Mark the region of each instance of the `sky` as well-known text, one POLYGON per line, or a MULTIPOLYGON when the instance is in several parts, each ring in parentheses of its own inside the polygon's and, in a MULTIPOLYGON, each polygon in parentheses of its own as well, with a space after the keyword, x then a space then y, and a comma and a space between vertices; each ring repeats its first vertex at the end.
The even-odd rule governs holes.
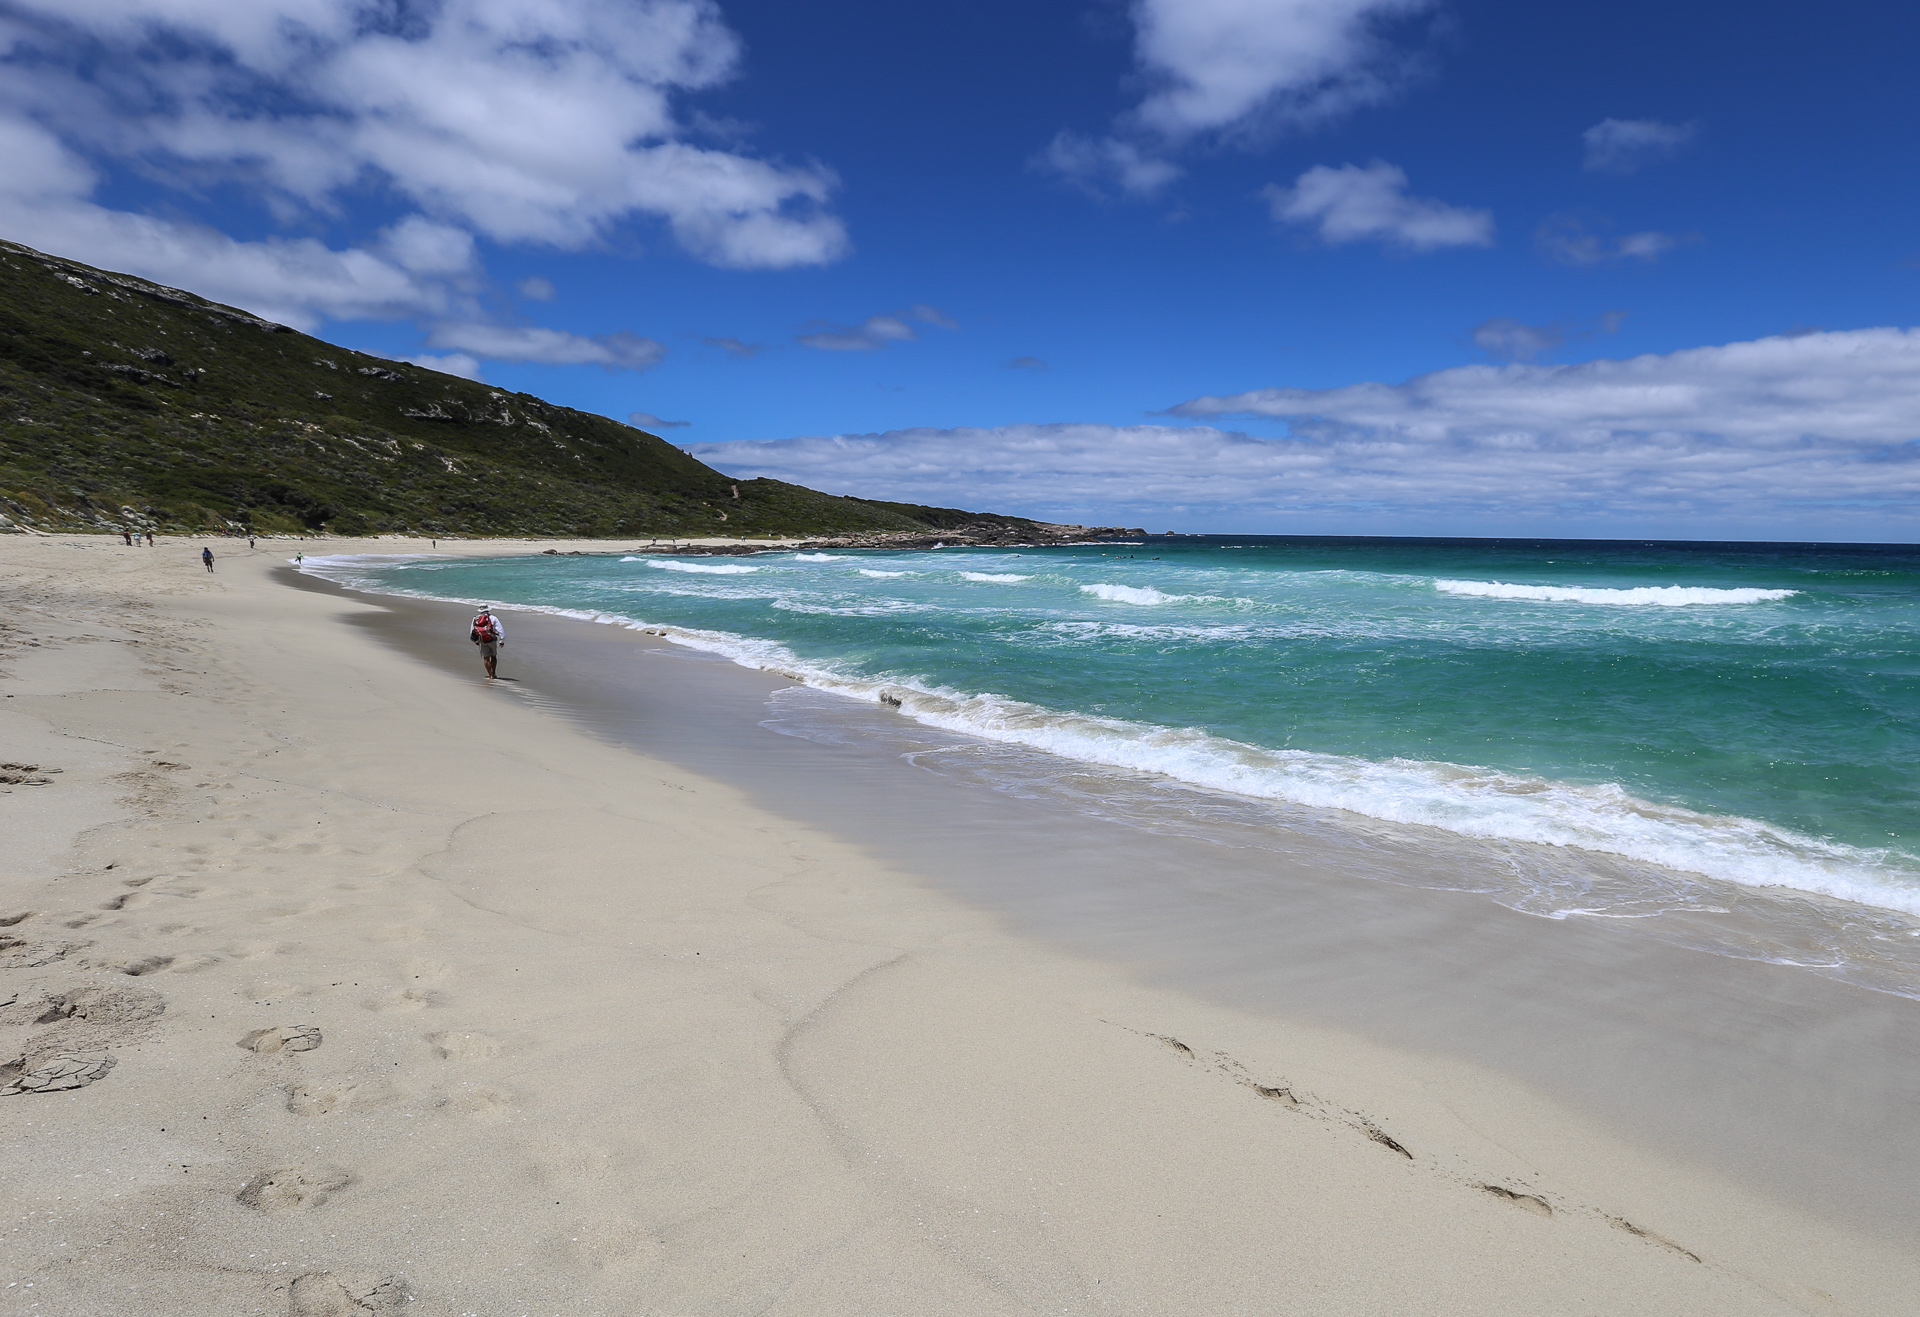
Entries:
POLYGON ((875 0, 0 0, 0 237, 202 293, 341 343, 604 414, 655 432, 729 474, 784 478, 836 493, 1179 531, 1920 541, 1920 184, 1911 145, 1920 115, 1920 10, 1884 2, 1839 6, 1633 0, 1574 6, 1490 0, 1129 0, 888 4, 875 0))

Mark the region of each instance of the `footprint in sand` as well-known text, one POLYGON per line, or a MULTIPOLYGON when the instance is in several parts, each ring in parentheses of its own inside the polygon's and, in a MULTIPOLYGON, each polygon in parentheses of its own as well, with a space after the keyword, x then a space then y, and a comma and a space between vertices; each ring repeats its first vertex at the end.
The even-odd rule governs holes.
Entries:
POLYGON ((451 1113, 477 1122, 495 1124, 504 1122, 512 1118, 517 1106, 512 1095, 502 1090, 485 1087, 474 1087, 448 1097, 442 1101, 442 1108, 451 1113))
POLYGON ((255 1176, 235 1197, 241 1204, 269 1214, 314 1210, 324 1205, 331 1194, 349 1185, 354 1177, 339 1168, 296 1165, 263 1172, 255 1176))
POLYGON ((496 1039, 481 1033, 449 1031, 427 1035, 426 1040, 432 1045, 443 1060, 458 1061, 477 1061, 490 1058, 497 1054, 500 1045, 496 1039))
POLYGON ((0 1080, 11 1079, 0 1087, 0 1096, 64 1091, 84 1087, 104 1077, 117 1063, 109 1053, 97 1052, 62 1052, 30 1069, 22 1069, 9 1076, 10 1067, 0 1067, 0 1080))
POLYGON ((1554 1214, 1551 1206, 1542 1198, 1535 1195, 1489 1183, 1484 1183, 1479 1186, 1483 1191, 1539 1216, 1550 1217, 1554 1214))
POLYGON ((322 1117, 343 1109, 353 1103, 359 1085, 351 1081, 337 1082, 320 1082, 290 1086, 285 1107, 290 1113, 305 1117, 322 1117))
POLYGON ((37 1022, 48 1023, 68 1019, 99 1025, 120 1025, 138 1023, 158 1018, 166 1009, 165 997, 152 990, 132 985, 87 985, 55 996, 37 1022))
POLYGON ((439 994, 424 989, 404 989, 390 992, 378 997, 367 1000, 364 1004, 367 1010, 383 1013, 406 1012, 416 1011, 436 1003, 439 999, 439 994))
POLYGON ((261 1055, 310 1051, 319 1048, 324 1038, 318 1026, 288 1026, 254 1030, 236 1045, 261 1055))
POLYGON ((628 1217, 611 1215, 587 1219, 569 1230, 557 1250, 563 1258, 577 1267, 598 1272, 626 1272, 656 1264, 662 1254, 662 1245, 653 1231, 628 1217))
POLYGON ((296 1278, 289 1288, 291 1317, 366 1317, 393 1312, 412 1297, 404 1281, 397 1277, 328 1272, 311 1272, 296 1278))

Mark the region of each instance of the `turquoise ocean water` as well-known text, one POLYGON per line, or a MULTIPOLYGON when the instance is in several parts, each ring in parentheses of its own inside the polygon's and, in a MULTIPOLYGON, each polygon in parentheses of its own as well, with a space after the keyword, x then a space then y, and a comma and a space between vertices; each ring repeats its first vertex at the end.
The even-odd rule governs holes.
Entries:
POLYGON ((923 726, 1056 756, 1081 774, 1091 765, 1235 799, 1314 809, 1467 838, 1536 845, 1774 893, 1812 893, 1920 916, 1920 548, 1868 546, 1240 537, 1016 550, 772 552, 741 558, 648 555, 503 559, 340 558, 308 565, 351 585, 389 592, 555 610, 646 627, 872 706, 883 694, 923 726))

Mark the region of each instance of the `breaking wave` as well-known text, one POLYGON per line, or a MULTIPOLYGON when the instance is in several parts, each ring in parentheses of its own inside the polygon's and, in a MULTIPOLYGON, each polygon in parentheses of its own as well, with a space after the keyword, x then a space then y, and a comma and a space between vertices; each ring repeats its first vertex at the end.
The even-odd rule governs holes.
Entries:
POLYGON ((1442 579, 1433 581, 1435 589, 1445 594, 1502 599, 1579 603, 1620 606, 1677 606, 1711 604, 1742 604, 1780 601, 1800 593, 1789 589, 1684 587, 1680 586, 1654 586, 1618 588, 1542 586, 1442 579))

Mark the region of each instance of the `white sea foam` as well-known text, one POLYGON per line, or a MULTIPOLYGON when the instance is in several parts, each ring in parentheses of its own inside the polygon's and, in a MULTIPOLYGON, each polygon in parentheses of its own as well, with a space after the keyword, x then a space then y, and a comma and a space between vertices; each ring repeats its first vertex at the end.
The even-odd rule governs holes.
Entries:
POLYGON ((796 553, 793 561, 806 562, 822 562, 841 561, 846 559, 848 555, 837 555, 822 553, 796 553))
POLYGON ((1080 586, 1081 591, 1104 600, 1142 606, 1150 606, 1191 600, 1199 597, 1164 593, 1153 587, 1135 587, 1113 584, 1091 584, 1080 586))
POLYGON ((710 564, 671 560, 648 559, 647 566, 657 569, 692 573, 733 575, 759 572, 759 567, 741 564, 710 564))
POLYGON ((1568 587, 1441 579, 1433 582, 1435 589, 1447 594, 1502 599, 1579 603, 1621 606, 1677 606, 1707 604, 1741 604, 1779 601, 1797 595, 1797 591, 1786 589, 1651 586, 1628 588, 1568 587))
POLYGON ((995 583, 1014 583, 1023 582, 1033 578, 1029 575, 984 573, 964 571, 958 574, 965 579, 978 582, 995 583))
POLYGON ((859 568, 858 573, 863 576, 880 579, 900 577, 917 574, 905 571, 889 571, 863 568, 859 568))

